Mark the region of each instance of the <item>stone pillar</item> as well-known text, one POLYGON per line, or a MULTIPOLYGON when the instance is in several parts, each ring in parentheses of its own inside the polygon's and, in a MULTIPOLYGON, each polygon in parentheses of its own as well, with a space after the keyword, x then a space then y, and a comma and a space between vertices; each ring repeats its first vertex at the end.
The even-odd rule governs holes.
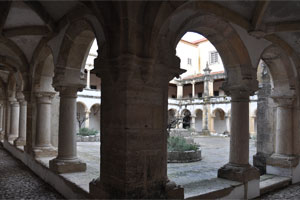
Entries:
POLYGON ((249 128, 251 138, 252 137, 256 134, 255 131, 255 127, 254 129, 255 123, 255 116, 251 115, 250 115, 249 119, 249 123, 250 127, 249 128))
MULTIPOLYGON (((89 127, 90 122, 89 124, 90 121, 90 112, 91 111, 87 110, 85 112, 85 119, 86 117, 85 126, 86 128, 90 128, 89 127)), ((100 123, 100 122, 99 121, 99 123, 100 123)))
POLYGON ((24 96, 22 93, 18 98, 18 100, 20 105, 20 109, 19 126, 19 137, 14 141, 14 145, 17 146, 24 146, 26 143, 26 132, 27 114, 27 103, 24 98, 24 96))
POLYGON ((195 95, 195 83, 196 83, 193 79, 192 84, 192 98, 193 98, 197 97, 195 95))
POLYGON ((195 131, 195 120, 196 116, 195 115, 191 115, 191 125, 190 123, 191 128, 195 131))
POLYGON ((11 105, 10 103, 11 108, 10 125, 10 132, 8 137, 8 141, 12 141, 16 139, 19 135, 19 115, 20 111, 19 102, 14 98, 12 99, 11 100, 11 105))
POLYGON ((177 99, 182 99, 183 97, 183 84, 181 83, 177 83, 177 99))
POLYGON ((4 105, 3 102, 0 106, 0 140, 3 140, 4 138, 4 128, 3 130, 4 126, 3 128, 4 114, 3 116, 4 109, 4 105))
POLYGON ((216 133, 214 132, 216 132, 214 128, 214 121, 216 116, 213 114, 212 114, 209 119, 210 121, 210 129, 209 127, 210 132, 216 133))
POLYGON ((56 156, 57 152, 51 143, 51 112, 52 100, 55 94, 54 92, 39 92, 37 93, 36 94, 37 112, 36 119, 36 124, 35 143, 33 149, 33 153, 35 157, 49 157, 56 156))
POLYGON ((258 170, 249 164, 249 97, 252 92, 242 87, 241 89, 237 88, 234 88, 228 92, 231 97, 231 127, 230 148, 229 163, 224 166, 218 170, 218 177, 240 182, 247 183, 248 191, 246 198, 252 198, 259 195, 259 177, 260 175, 258 170), (249 190, 252 190, 254 187, 253 194, 249 195, 249 190))
POLYGON ((60 94, 59 123, 59 128, 58 151, 58 156, 54 159, 49 161, 49 165, 50 169, 58 173, 64 173, 86 171, 86 164, 81 161, 77 158, 76 130, 77 124, 76 116, 77 110, 76 102, 78 87, 66 86, 61 87, 56 87, 60 94))
POLYGON ((90 69, 86 69, 87 71, 87 80, 86 89, 90 89, 90 69))
POLYGON ((225 133, 230 134, 230 123, 231 119, 230 118, 230 114, 226 114, 228 115, 225 115, 226 124, 226 128, 225 133))
POLYGON ((10 97, 7 101, 6 106, 6 118, 5 125, 6 123, 5 128, 5 139, 8 140, 8 137, 10 133, 10 129, 11 113, 11 99, 10 97))
POLYGON ((5 137, 6 129, 6 119, 7 121, 6 116, 6 109, 7 111, 6 106, 6 101, 3 100, 2 107, 3 111, 2 112, 2 119, 1 123, 2 125, 2 129, 0 133, 1 134, 3 138, 2 139, 6 138, 5 137))
POLYGON ((183 198, 183 189, 176 188, 176 184, 168 183, 167 170, 167 142, 168 100, 168 82, 173 78, 175 73, 180 73, 178 57, 175 57, 169 61, 176 61, 176 63, 158 64, 153 63, 163 63, 151 59, 141 58, 131 55, 123 55, 111 60, 103 60, 100 58, 95 59, 95 67, 97 76, 101 77, 102 82, 101 99, 101 115, 106 117, 101 117, 101 147, 100 178, 90 183, 90 194, 96 198, 114 199, 123 198, 128 199, 137 198, 139 199, 176 198, 170 194, 176 193, 178 198, 183 198), (118 70, 118 77, 110 69, 111 68, 118 70), (139 70, 142 74, 134 73, 139 70), (149 71, 145 69, 154 69, 149 71))
POLYGON ((275 153, 271 157, 267 158, 267 165, 266 170, 268 174, 273 174, 283 176, 287 176, 292 177, 292 183, 300 182, 300 174, 299 157, 294 155, 293 146, 293 103, 294 99, 291 95, 290 97, 286 96, 275 96, 277 97, 272 97, 277 105, 276 112, 276 126, 275 153))

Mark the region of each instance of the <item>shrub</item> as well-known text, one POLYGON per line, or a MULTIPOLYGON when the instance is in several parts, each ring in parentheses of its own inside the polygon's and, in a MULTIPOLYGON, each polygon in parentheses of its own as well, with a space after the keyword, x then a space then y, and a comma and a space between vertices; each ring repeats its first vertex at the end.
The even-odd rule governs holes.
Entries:
POLYGON ((168 151, 189 151, 194 150, 195 152, 198 148, 198 145, 194 144, 188 144, 186 140, 182 137, 174 137, 172 136, 168 138, 168 151))
POLYGON ((90 136, 95 135, 99 132, 98 131, 94 129, 84 128, 80 128, 79 131, 78 135, 85 136, 90 136))

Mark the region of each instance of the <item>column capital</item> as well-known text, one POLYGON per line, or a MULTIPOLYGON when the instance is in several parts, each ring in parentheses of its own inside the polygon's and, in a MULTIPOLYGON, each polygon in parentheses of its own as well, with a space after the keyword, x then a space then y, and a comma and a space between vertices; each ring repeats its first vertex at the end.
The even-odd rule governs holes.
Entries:
POLYGON ((77 98, 77 93, 78 91, 82 91, 83 88, 78 86, 60 86, 62 87, 57 87, 56 89, 59 93, 60 97, 73 98, 77 98))
POLYGON ((232 85, 227 82, 224 82, 222 86, 222 90, 224 90, 226 94, 227 95, 231 97, 231 101, 233 102, 236 101, 249 101, 249 96, 254 95, 254 93, 258 88, 254 86, 256 85, 251 85, 251 81, 249 84, 250 85, 244 84, 238 84, 232 85))
POLYGON ((37 99, 37 103, 40 104, 50 104, 53 102, 51 102, 54 96, 55 96, 55 92, 36 92, 35 94, 37 99))
POLYGON ((293 103, 295 99, 295 96, 283 96, 285 95, 280 96, 276 96, 272 95, 274 96, 271 95, 271 98, 274 100, 278 107, 284 107, 288 108, 292 107, 293 103))

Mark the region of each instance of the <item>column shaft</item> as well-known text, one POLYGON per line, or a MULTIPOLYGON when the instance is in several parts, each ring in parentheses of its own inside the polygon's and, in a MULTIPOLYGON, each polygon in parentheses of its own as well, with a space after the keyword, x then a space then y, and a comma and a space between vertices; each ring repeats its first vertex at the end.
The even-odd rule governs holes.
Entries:
POLYGON ((43 96, 39 96, 37 100, 37 114, 36 133, 36 139, 35 146, 38 147, 50 147, 51 145, 51 101, 52 97, 43 96))
POLYGON ((230 148, 230 157, 229 162, 233 164, 244 165, 248 165, 249 163, 249 96, 244 99, 234 99, 234 97, 232 97, 231 106, 231 127, 230 148))
POLYGON ((7 139, 10 133, 10 129, 11 113, 11 109, 10 102, 11 104, 10 100, 7 101, 6 112, 6 119, 5 123, 6 121, 6 125, 5 128, 6 126, 5 135, 7 139))
POLYGON ((19 115, 20 111, 19 102, 18 102, 15 100, 11 102, 11 112, 10 129, 9 140, 13 140, 17 138, 19 134, 19 115))
POLYGON ((50 169, 59 173, 75 172, 82 171, 86 171, 86 164, 80 161, 77 157, 76 131, 77 119, 76 121, 77 108, 76 103, 77 93, 78 87, 59 87, 60 94, 59 129, 58 150, 58 154, 57 158, 49 161, 50 169))
POLYGON ((20 101, 20 110, 19 127, 19 137, 14 142, 15 145, 18 146, 24 146, 26 143, 26 131, 27 113, 27 102, 23 99, 21 100, 20 101))

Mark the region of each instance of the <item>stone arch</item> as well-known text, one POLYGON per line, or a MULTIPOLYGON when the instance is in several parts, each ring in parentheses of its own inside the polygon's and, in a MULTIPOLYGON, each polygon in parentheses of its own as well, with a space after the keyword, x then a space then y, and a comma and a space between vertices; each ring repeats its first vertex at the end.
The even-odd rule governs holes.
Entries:
POLYGON ((80 87, 86 85, 84 73, 84 68, 89 51, 92 44, 95 38, 95 33, 93 27, 87 20, 81 19, 75 21, 69 25, 64 35, 63 40, 59 52, 57 61, 55 65, 55 74, 53 84, 60 86, 67 85, 71 85, 75 86, 80 85, 80 87), (66 75, 68 77, 66 80, 66 75))
POLYGON ((202 127, 203 119, 202 120, 203 115, 203 111, 200 109, 196 109, 195 112, 195 128, 197 132, 201 132, 202 131, 202 127))
POLYGON ((182 120, 183 126, 181 126, 185 129, 189 129, 191 126, 191 113, 188 109, 184 109, 181 113, 182 120))
POLYGON ((170 125, 170 128, 175 128, 176 126, 176 122, 177 110, 173 109, 169 109, 168 112, 168 125, 170 125))
POLYGON ((33 86, 32 90, 35 92, 54 92, 54 88, 52 86, 52 82, 54 74, 54 63, 52 50, 48 45, 41 41, 38 47, 38 53, 34 54, 34 61, 35 61, 32 66, 32 72, 33 82, 33 86))
POLYGON ((92 105, 90 109, 89 118, 89 128, 96 130, 99 132, 100 132, 101 122, 100 124, 101 120, 101 105, 99 103, 95 103, 97 104, 92 105))
POLYGON ((224 110, 220 108, 216 108, 212 113, 214 127, 213 127, 215 132, 220 134, 225 132, 226 131, 227 131, 226 125, 225 114, 224 110))
POLYGON ((279 96, 283 94, 289 96, 293 95, 295 91, 293 91, 296 87, 296 82, 297 82, 295 74, 296 70, 295 70, 291 61, 288 55, 279 47, 275 45, 269 45, 262 53, 261 58, 268 67, 269 73, 270 71, 270 75, 272 86, 272 95, 277 96, 279 96))
MULTIPOLYGON (((182 36, 189 31, 196 32, 206 37, 215 47, 218 51, 222 59, 227 76, 226 86, 229 87, 242 83, 242 87, 249 88, 253 90, 257 90, 256 72, 249 56, 248 51, 243 42, 230 23, 217 15, 211 9, 205 10, 206 6, 201 2, 194 1, 186 3, 174 11, 162 28, 160 34, 161 40, 159 43, 161 50, 159 51, 160 56, 164 56, 162 52, 171 52, 166 54, 174 53, 176 45, 182 36)), ((163 60, 167 60, 164 57, 163 60)))

